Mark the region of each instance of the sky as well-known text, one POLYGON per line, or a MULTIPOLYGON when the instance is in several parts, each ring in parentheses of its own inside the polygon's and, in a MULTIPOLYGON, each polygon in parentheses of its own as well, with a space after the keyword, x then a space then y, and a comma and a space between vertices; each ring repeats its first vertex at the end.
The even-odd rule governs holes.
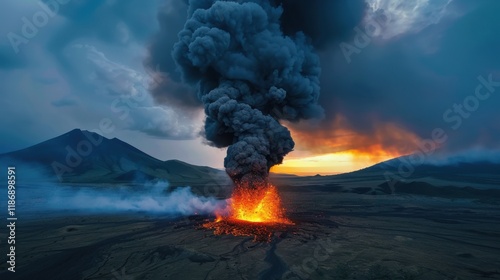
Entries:
MULTIPOLYGON (((387 159, 435 146, 439 155, 487 154, 500 149, 500 54, 500 19, 496 13, 500 7, 500 2, 493 0, 472 1, 464 0, 390 0, 328 1, 316 0, 295 5, 293 0, 284 5, 283 26, 285 34, 302 30, 311 40, 320 59, 321 69, 319 103, 326 113, 322 119, 283 123, 289 128, 296 144, 294 149, 274 171, 305 174, 333 174, 356 170, 387 159)), ((187 16, 187 0, 126 0, 88 1, 78 0, 26 1, 6 0, 0 14, 0 72, 3 117, 0 121, 0 153, 21 149, 64 133, 75 128, 96 131, 109 138, 116 137, 161 160, 178 159, 194 164, 222 168, 226 150, 209 146, 203 136, 204 115, 202 106, 196 97, 196 88, 183 82, 171 54, 187 16)))

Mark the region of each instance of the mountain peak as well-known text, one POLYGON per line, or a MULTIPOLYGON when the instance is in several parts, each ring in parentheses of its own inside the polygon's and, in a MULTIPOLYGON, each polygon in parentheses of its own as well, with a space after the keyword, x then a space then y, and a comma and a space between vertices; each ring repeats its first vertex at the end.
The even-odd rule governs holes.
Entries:
POLYGON ((87 135, 95 137, 100 137, 105 138, 109 140, 109 139, 105 137, 98 133, 87 130, 83 130, 78 128, 75 128, 57 137, 53 138, 54 139, 65 136, 75 137, 79 137, 87 135))
POLYGON ((69 182, 104 182, 111 183, 136 181, 142 178, 149 179, 153 178, 162 179, 168 179, 170 183, 187 182, 191 184, 213 180, 213 174, 217 173, 226 174, 219 170, 191 165, 181 161, 163 162, 143 152, 129 144, 117 138, 109 139, 97 133, 79 129, 73 129, 61 135, 24 149, 0 155, 0 161, 7 161, 21 165, 25 164, 35 166, 45 174, 47 179, 69 182))
POLYGON ((78 128, 73 129, 71 130, 64 134, 68 134, 81 133, 82 131, 82 130, 78 128))

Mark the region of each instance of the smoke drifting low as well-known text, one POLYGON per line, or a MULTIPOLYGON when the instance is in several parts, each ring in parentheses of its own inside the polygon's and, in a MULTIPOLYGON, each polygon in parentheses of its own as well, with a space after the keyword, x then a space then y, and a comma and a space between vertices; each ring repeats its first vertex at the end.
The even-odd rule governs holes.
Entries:
POLYGON ((226 207, 226 201, 210 197, 196 196, 188 186, 171 190, 167 182, 159 182, 157 183, 149 183, 139 188, 108 186, 93 187, 89 186, 79 188, 74 186, 65 186, 52 184, 48 185, 38 184, 34 186, 26 185, 18 187, 18 194, 21 203, 26 204, 19 207, 24 211, 47 211, 72 211, 88 213, 115 213, 138 212, 176 216, 212 213, 216 210, 221 211, 226 207))
POLYGON ((288 129, 280 124, 279 120, 295 121, 323 116, 323 110, 317 103, 320 90, 319 81, 320 71, 319 58, 315 53, 310 40, 301 32, 285 35, 280 25, 283 8, 267 1, 209 1, 191 0, 189 8, 189 16, 184 28, 179 34, 179 41, 174 45, 173 56, 179 67, 184 81, 198 86, 198 97, 204 105, 206 115, 205 136, 216 147, 228 147, 227 155, 224 163, 227 172, 233 180, 238 181, 248 178, 265 180, 271 167, 282 162, 284 156, 293 150, 294 144, 288 129))

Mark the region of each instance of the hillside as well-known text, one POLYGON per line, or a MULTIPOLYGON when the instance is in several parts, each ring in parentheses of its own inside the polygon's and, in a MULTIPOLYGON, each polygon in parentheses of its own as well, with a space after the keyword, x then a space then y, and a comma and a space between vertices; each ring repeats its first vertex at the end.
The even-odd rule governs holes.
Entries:
POLYGON ((75 129, 67 133, 24 149, 0 155, 0 162, 4 165, 15 165, 21 179, 32 181, 51 181, 67 183, 141 183, 147 181, 164 179, 175 185, 196 185, 214 183, 228 184, 228 178, 224 171, 208 167, 192 165, 178 160, 161 161, 116 138, 109 139, 95 133, 75 129))

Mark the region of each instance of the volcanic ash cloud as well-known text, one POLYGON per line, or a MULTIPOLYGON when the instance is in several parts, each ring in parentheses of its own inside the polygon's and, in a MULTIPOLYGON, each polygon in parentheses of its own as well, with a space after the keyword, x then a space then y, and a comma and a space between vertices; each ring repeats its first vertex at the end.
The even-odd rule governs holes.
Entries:
POLYGON ((282 7, 268 1, 223 1, 191 0, 187 20, 183 30, 178 34, 179 40, 174 46, 173 57, 181 71, 183 80, 198 86, 198 97, 204 105, 206 115, 205 128, 205 137, 215 147, 228 147, 227 154, 224 163, 227 173, 236 182, 266 180, 271 167, 282 162, 284 156, 294 149, 294 142, 288 129, 280 124, 280 120, 295 121, 323 116, 323 110, 317 103, 320 90, 319 81, 320 69, 319 60, 308 38, 301 32, 291 35, 284 35, 280 22, 283 11, 282 7))

